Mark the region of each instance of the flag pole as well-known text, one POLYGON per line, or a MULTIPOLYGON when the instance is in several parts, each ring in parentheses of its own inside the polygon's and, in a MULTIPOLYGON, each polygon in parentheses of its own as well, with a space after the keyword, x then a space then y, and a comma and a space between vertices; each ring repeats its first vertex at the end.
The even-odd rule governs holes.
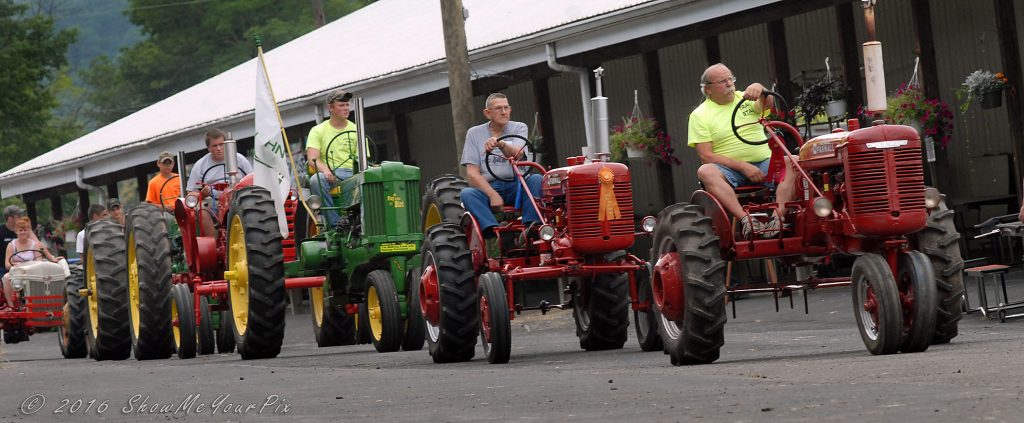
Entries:
MULTIPOLYGON (((274 107, 280 130, 291 167, 293 179, 297 184, 299 181, 295 160, 290 148, 290 143, 287 136, 273 90, 270 81, 269 72, 264 60, 261 42, 259 35, 254 36, 257 48, 258 58, 264 70, 265 82, 268 88, 274 107)), ((314 221, 314 224, 319 225, 316 214, 312 212, 305 200, 301 194, 301 190, 297 189, 300 194, 297 196, 302 206, 307 211, 307 215, 314 221)))

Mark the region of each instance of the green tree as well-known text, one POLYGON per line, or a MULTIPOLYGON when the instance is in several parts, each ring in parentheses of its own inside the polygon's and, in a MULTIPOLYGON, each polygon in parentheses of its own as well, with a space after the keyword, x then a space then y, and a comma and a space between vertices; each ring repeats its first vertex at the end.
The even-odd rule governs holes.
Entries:
MULTIPOLYGON (((314 29, 313 1, 307 0, 222 0, 214 2, 168 2, 164 0, 129 0, 128 18, 142 31, 142 41, 123 49, 117 60, 101 57, 94 61, 90 69, 83 73, 83 78, 91 89, 87 95, 91 117, 101 124, 108 123, 170 96, 251 59, 255 51, 253 36, 260 35, 265 51, 281 45, 314 29)), ((324 0, 324 8, 327 19, 340 17, 368 4, 373 0, 324 0)), ((344 43, 339 41, 339 53, 344 51, 344 43)))
POLYGON ((4 171, 66 142, 68 134, 74 132, 65 126, 66 120, 60 119, 53 121, 52 111, 57 104, 54 93, 61 85, 51 86, 61 75, 61 68, 66 64, 65 55, 69 45, 75 40, 75 32, 71 30, 56 30, 52 19, 43 15, 30 16, 26 5, 17 4, 12 0, 0 0, 0 63, 4 64, 0 76, 0 124, 0 171, 4 171))

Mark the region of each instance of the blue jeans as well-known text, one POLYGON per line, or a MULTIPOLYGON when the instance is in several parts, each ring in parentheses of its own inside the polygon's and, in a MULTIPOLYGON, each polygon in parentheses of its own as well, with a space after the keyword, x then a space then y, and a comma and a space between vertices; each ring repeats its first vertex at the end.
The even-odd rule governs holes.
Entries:
MULTIPOLYGON (((716 164, 716 165, 731 185, 735 188, 740 186, 755 185, 764 185, 770 188, 774 188, 774 183, 767 180, 760 184, 752 183, 746 176, 739 172, 725 166, 716 164)), ((759 162, 751 162, 751 164, 759 168, 761 172, 767 176, 770 163, 770 158, 759 162)))
MULTIPOLYGON (((328 182, 324 173, 320 172, 310 178, 310 186, 311 194, 317 195, 321 197, 323 207, 335 207, 333 196, 330 194, 330 190, 344 180, 352 177, 353 173, 351 168, 338 168, 333 171, 337 179, 333 185, 328 182)), ((329 227, 334 226, 339 219, 339 214, 337 210, 324 210, 324 216, 329 227)))
MULTIPOLYGON (((517 179, 509 182, 496 180, 490 182, 491 187, 495 189, 502 198, 506 205, 513 205, 522 212, 522 220, 524 224, 540 221, 538 213, 529 202, 529 198, 521 190, 519 181, 517 179)), ((477 221, 481 229, 485 232, 489 229, 495 227, 498 223, 490 207, 490 202, 486 193, 476 188, 466 188, 461 191, 461 200, 465 209, 471 213, 477 221)), ((531 174, 525 178, 530 191, 535 198, 540 198, 542 177, 538 174, 531 174)))

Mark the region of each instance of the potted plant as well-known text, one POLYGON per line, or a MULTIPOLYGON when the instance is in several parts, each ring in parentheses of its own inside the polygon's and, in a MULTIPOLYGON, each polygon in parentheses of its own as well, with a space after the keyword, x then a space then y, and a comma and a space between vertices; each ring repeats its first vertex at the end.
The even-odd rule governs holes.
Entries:
POLYGON ((678 164, 682 163, 674 153, 674 149, 671 144, 671 137, 663 132, 654 118, 632 115, 627 118, 623 118, 623 123, 614 127, 609 140, 613 160, 624 161, 628 158, 643 158, 654 157, 668 164, 678 164))
POLYGON ((989 109, 1001 106, 1002 92, 1008 85, 1008 80, 1005 75, 999 72, 995 73, 983 70, 975 70, 967 76, 961 87, 956 92, 957 100, 964 100, 960 107, 962 112, 966 112, 972 100, 978 99, 983 109, 989 109))
POLYGON ((920 86, 904 84, 887 98, 887 109, 884 115, 886 119, 893 123, 906 125, 914 127, 924 137, 939 137, 938 141, 944 149, 950 141, 953 130, 953 114, 944 101, 926 98, 920 86))
POLYGON ((846 116, 846 86, 838 79, 827 75, 805 87, 802 92, 795 100, 795 106, 798 115, 808 125, 819 119, 820 115, 824 114, 828 120, 839 120, 846 116))

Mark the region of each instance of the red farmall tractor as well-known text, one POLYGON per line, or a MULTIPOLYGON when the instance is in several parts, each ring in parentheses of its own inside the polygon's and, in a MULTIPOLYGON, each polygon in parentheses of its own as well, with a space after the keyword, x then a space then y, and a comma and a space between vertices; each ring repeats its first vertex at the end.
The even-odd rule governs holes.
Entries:
MULTIPOLYGON (((794 268, 797 282, 787 285, 746 286, 746 291, 777 291, 852 285, 854 312, 863 342, 872 354, 925 351, 931 344, 946 343, 957 335, 957 325, 962 315, 963 267, 951 210, 947 209, 939 192, 924 185, 920 135, 910 127, 879 122, 870 128, 841 130, 803 142, 797 130, 787 123, 763 119, 738 125, 735 109, 732 118, 733 132, 746 125, 763 125, 772 151, 771 177, 784 167, 782 158, 788 153, 782 134, 787 134, 799 144, 799 156, 793 160, 793 171, 798 172, 794 199, 785 203, 782 231, 754 231, 745 238, 736 234, 736 225, 713 195, 700 189, 693 194, 690 202, 671 205, 658 214, 651 257, 655 264, 651 282, 658 313, 659 332, 674 365, 701 364, 716 361, 724 341, 725 307, 727 262, 739 260, 774 259, 794 268), (837 253, 857 255, 850 278, 816 278, 812 266, 837 253)), ((743 204, 748 219, 766 220, 778 207, 766 190, 743 204)), ((783 103, 779 95, 768 92, 778 106, 783 103)))
MULTIPOLYGON (((427 340, 431 357, 438 363, 470 360, 474 355, 478 333, 489 363, 506 363, 511 357, 511 321, 517 308, 513 290, 515 282, 570 277, 571 304, 581 347, 586 350, 618 349, 627 339, 629 307, 642 317, 637 329, 644 350, 661 349, 648 303, 637 300, 637 276, 647 274, 645 261, 625 252, 633 245, 635 236, 630 173, 626 165, 606 161, 606 153, 600 161, 589 161, 582 157, 569 158, 568 166, 547 171, 536 163, 505 157, 513 166, 516 179, 521 187, 522 207, 535 207, 542 221, 526 228, 520 219, 502 218, 497 230, 498 250, 489 252, 478 222, 461 206, 459 192, 469 184, 452 174, 439 177, 430 183, 423 199, 423 226, 427 229, 422 250, 422 273, 419 286, 419 302, 427 327, 427 340), (538 198, 531 196, 521 166, 542 175, 543 194, 538 198)), ((499 214, 509 216, 516 210, 506 206, 499 214)), ((649 218, 648 228, 653 228, 653 218, 649 218)), ((519 136, 507 135, 498 140, 519 136)))

